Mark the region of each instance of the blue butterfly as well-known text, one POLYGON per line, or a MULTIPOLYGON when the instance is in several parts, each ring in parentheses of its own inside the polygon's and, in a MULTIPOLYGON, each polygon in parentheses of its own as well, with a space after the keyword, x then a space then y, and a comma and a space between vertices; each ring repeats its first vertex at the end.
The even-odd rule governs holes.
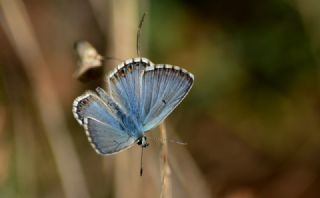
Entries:
POLYGON ((104 91, 101 87, 96 88, 96 93, 92 91, 88 91, 74 100, 73 105, 73 113, 78 122, 84 127, 89 140, 91 144, 97 153, 105 155, 113 154, 124 150, 130 147, 136 143, 144 148, 148 146, 147 140, 145 134, 149 130, 159 125, 177 106, 185 97, 193 85, 194 75, 179 67, 165 64, 154 64, 146 58, 140 58, 129 59, 117 66, 117 68, 107 76, 108 92, 104 91))

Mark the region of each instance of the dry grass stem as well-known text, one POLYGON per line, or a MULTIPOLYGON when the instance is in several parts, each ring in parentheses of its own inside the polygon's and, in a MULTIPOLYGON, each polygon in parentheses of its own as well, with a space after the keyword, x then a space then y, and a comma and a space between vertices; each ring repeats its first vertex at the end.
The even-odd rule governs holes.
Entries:
MULTIPOLYGON (((138 20, 138 0, 111 0, 109 5, 110 9, 110 29, 109 42, 110 50, 108 56, 112 55, 116 58, 121 59, 126 59, 132 57, 136 55, 135 45, 138 20)), ((143 180, 139 177, 140 155, 140 148, 136 147, 135 147, 120 153, 114 156, 115 162, 114 169, 115 167, 115 196, 120 198, 125 197, 138 198, 142 197, 143 190, 141 185, 143 180)), ((105 159, 109 161, 111 159, 105 159)))
POLYGON ((79 159, 74 147, 73 141, 71 137, 65 121, 66 119, 52 80, 48 66, 43 57, 42 52, 36 39, 32 25, 25 6, 21 0, 3 0, 1 3, 1 8, 3 12, 6 27, 7 35, 23 63, 24 68, 31 84, 36 105, 47 136, 54 155, 65 196, 69 198, 90 197, 88 189, 81 168, 79 159))
POLYGON ((160 128, 161 150, 160 164, 161 180, 161 188, 160 197, 163 198, 170 198, 172 197, 171 190, 171 183, 170 178, 171 172, 168 160, 169 160, 168 152, 167 137, 167 132, 165 122, 163 122, 160 124, 160 128))

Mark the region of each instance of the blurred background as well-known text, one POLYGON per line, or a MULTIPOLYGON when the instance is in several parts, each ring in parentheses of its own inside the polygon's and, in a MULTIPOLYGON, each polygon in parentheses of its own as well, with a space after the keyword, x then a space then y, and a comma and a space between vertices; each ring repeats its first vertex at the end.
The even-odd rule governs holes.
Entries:
MULTIPOLYGON (((139 176, 140 149, 136 146, 116 156, 103 157, 95 153, 88 142, 83 129, 78 125, 71 112, 73 100, 87 89, 93 89, 98 85, 105 86, 101 77, 86 83, 79 82, 74 76, 77 66, 77 60, 73 50, 74 41, 86 39, 103 55, 123 60, 136 56, 136 31, 142 12, 147 12, 141 35, 142 55, 157 63, 166 63, 180 66, 195 74, 195 83, 191 91, 184 101, 167 119, 168 138, 181 140, 187 142, 187 147, 168 142, 172 197, 265 198, 320 198, 320 89, 320 2, 316 0, 271 0, 267 1, 207 0, 140 0, 1 0, 0 62, 0 197, 160 197, 160 179, 158 129, 148 134, 154 139, 144 155, 144 176, 139 176)), ((105 74, 121 62, 115 60, 105 60, 105 74)))

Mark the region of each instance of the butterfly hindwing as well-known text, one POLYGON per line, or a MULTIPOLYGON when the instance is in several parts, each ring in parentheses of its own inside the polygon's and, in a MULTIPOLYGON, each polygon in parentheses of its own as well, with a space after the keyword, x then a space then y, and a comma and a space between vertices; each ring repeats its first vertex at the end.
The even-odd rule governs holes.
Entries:
POLYGON ((123 131, 116 129, 112 127, 108 124, 95 119, 90 117, 86 117, 84 120, 84 127, 88 136, 88 138, 90 142, 96 151, 97 153, 105 155, 114 154, 127 148, 131 147, 136 140, 135 138, 129 135, 123 131))
POLYGON ((119 151, 132 145, 137 138, 128 132, 128 118, 115 102, 100 88, 97 88, 97 92, 99 93, 100 97, 93 92, 89 91, 75 99, 73 106, 73 112, 75 117, 81 125, 83 125, 86 130, 89 140, 97 152, 101 154, 111 154, 119 151))

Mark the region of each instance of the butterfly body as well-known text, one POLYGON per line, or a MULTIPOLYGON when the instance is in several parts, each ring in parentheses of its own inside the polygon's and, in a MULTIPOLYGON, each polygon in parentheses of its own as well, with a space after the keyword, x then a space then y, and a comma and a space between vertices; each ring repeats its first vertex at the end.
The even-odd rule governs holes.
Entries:
POLYGON ((193 75, 180 67, 163 64, 154 64, 146 58, 137 58, 129 59, 118 65, 107 77, 108 90, 107 92, 98 87, 95 92, 89 91, 75 99, 73 106, 73 114, 78 121, 85 129, 89 140, 97 152, 101 154, 107 155, 116 153, 130 147, 135 143, 144 147, 148 146, 147 140, 144 134, 161 123, 175 108, 185 97, 191 88, 193 83, 193 75))

